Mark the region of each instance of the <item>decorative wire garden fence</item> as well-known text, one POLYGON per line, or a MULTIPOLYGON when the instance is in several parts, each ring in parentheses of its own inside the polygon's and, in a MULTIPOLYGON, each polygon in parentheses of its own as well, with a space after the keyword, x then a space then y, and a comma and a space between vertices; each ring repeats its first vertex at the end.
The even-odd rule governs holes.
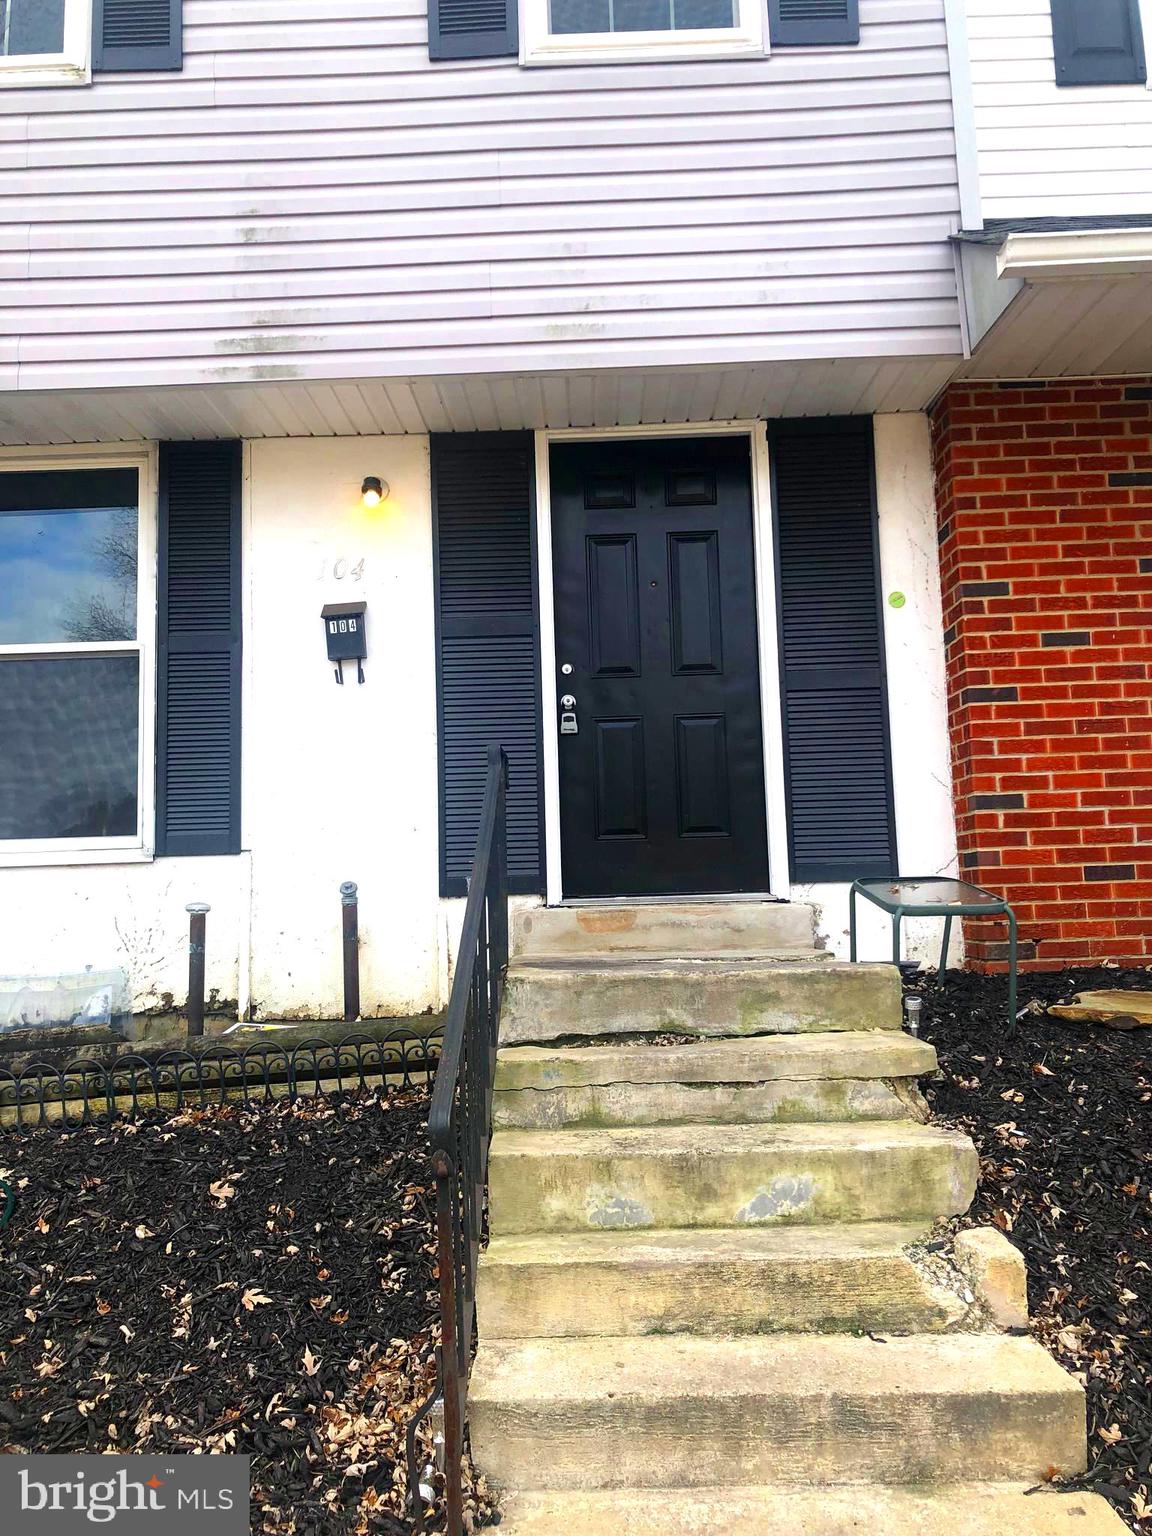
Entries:
POLYGON ((308 1039, 290 1046, 258 1041, 239 1048, 216 1042, 197 1050, 171 1049, 154 1054, 124 1054, 108 1062, 78 1057, 63 1065, 35 1060, 20 1066, 0 1061, 0 1131, 67 1130, 161 1111, 169 1113, 233 1104, 251 1107, 278 1100, 382 1087, 431 1087, 440 1057, 440 1031, 417 1037, 407 1028, 379 1034, 350 1034, 338 1040, 308 1039))

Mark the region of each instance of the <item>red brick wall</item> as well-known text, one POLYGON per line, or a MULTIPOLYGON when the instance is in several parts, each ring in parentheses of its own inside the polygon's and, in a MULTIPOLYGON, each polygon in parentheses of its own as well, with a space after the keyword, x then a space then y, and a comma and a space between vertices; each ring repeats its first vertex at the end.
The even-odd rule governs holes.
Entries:
MULTIPOLYGON (((1152 379, 951 386, 933 414, 955 798, 963 874, 1007 896, 1020 918, 1021 955, 1032 969, 1106 959, 1152 962, 1152 379)), ((969 953, 977 965, 1003 961, 1002 929, 968 924, 969 953)))

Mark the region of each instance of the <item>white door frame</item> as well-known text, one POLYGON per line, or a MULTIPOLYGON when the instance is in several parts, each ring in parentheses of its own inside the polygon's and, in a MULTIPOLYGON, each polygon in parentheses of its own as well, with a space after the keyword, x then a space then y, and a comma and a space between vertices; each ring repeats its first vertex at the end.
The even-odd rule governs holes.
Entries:
POLYGON ((537 565, 543 714, 543 751, 547 905, 558 905, 564 900, 561 858, 557 663, 555 641, 551 494, 549 449, 552 442, 746 435, 750 439, 754 552, 770 892, 786 899, 790 892, 778 635, 776 568, 766 422, 741 420, 702 424, 686 423, 595 430, 574 428, 535 431, 537 565))

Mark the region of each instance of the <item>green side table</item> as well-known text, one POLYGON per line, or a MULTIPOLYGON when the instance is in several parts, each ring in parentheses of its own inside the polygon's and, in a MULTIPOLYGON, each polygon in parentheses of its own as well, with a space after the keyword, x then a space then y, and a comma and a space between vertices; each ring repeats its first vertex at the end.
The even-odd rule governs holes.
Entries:
POLYGON ((1017 984, 1017 922, 1013 910, 1003 898, 963 880, 938 876, 867 878, 854 880, 850 890, 850 960, 857 961, 856 897, 860 895, 892 916, 893 964, 900 964, 900 924, 906 916, 942 917, 944 921, 943 941, 939 966, 940 977, 945 972, 953 919, 957 917, 1005 917, 1008 928, 1009 950, 1009 1029, 1016 1024, 1017 984))

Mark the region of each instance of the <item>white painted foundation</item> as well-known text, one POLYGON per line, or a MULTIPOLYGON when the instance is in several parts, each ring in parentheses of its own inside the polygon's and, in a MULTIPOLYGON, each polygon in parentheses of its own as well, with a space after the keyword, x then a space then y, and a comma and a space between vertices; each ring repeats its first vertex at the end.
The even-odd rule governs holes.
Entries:
POLYGON ((0 973, 41 974, 116 966, 127 970, 137 1008, 187 996, 187 901, 208 901, 207 986, 260 1016, 335 1017, 343 1010, 339 884, 349 878, 359 883, 364 1013, 410 1014, 441 1004, 445 957, 438 895, 435 676, 428 439, 415 437, 263 440, 246 444, 243 854, 238 857, 0 871, 0 973), (340 688, 327 661, 320 612, 324 602, 366 598, 369 654, 362 688, 349 664, 340 688), (360 482, 371 473, 389 482, 389 498, 371 513, 360 507, 360 482))
MULTIPOLYGON (((237 857, 0 870, 0 974, 46 975, 119 966, 128 972, 137 1009, 186 997, 187 901, 208 901, 207 985, 255 1017, 335 1017, 342 1010, 339 884, 349 878, 359 883, 364 1014, 412 1014, 444 1004, 463 904, 439 900, 436 711, 430 493, 427 438, 415 436, 260 440, 245 445, 245 621, 243 853, 237 857), (320 609, 326 601, 367 600, 369 653, 361 688, 350 665, 340 688, 326 659, 320 609), (388 481, 392 494, 372 513, 360 507, 360 481, 370 473, 388 481)), ((880 535, 901 867, 913 874, 952 870, 956 861, 945 708, 942 628, 927 421, 920 415, 876 418, 880 535), (903 608, 886 605, 892 591, 906 594, 903 608)), ((815 902, 823 941, 837 954, 847 956, 847 886, 792 886, 793 899, 815 902)), ((890 954, 889 926, 880 914, 862 907, 862 958, 890 954)), ((939 925, 909 924, 908 954, 934 958, 939 925)))

